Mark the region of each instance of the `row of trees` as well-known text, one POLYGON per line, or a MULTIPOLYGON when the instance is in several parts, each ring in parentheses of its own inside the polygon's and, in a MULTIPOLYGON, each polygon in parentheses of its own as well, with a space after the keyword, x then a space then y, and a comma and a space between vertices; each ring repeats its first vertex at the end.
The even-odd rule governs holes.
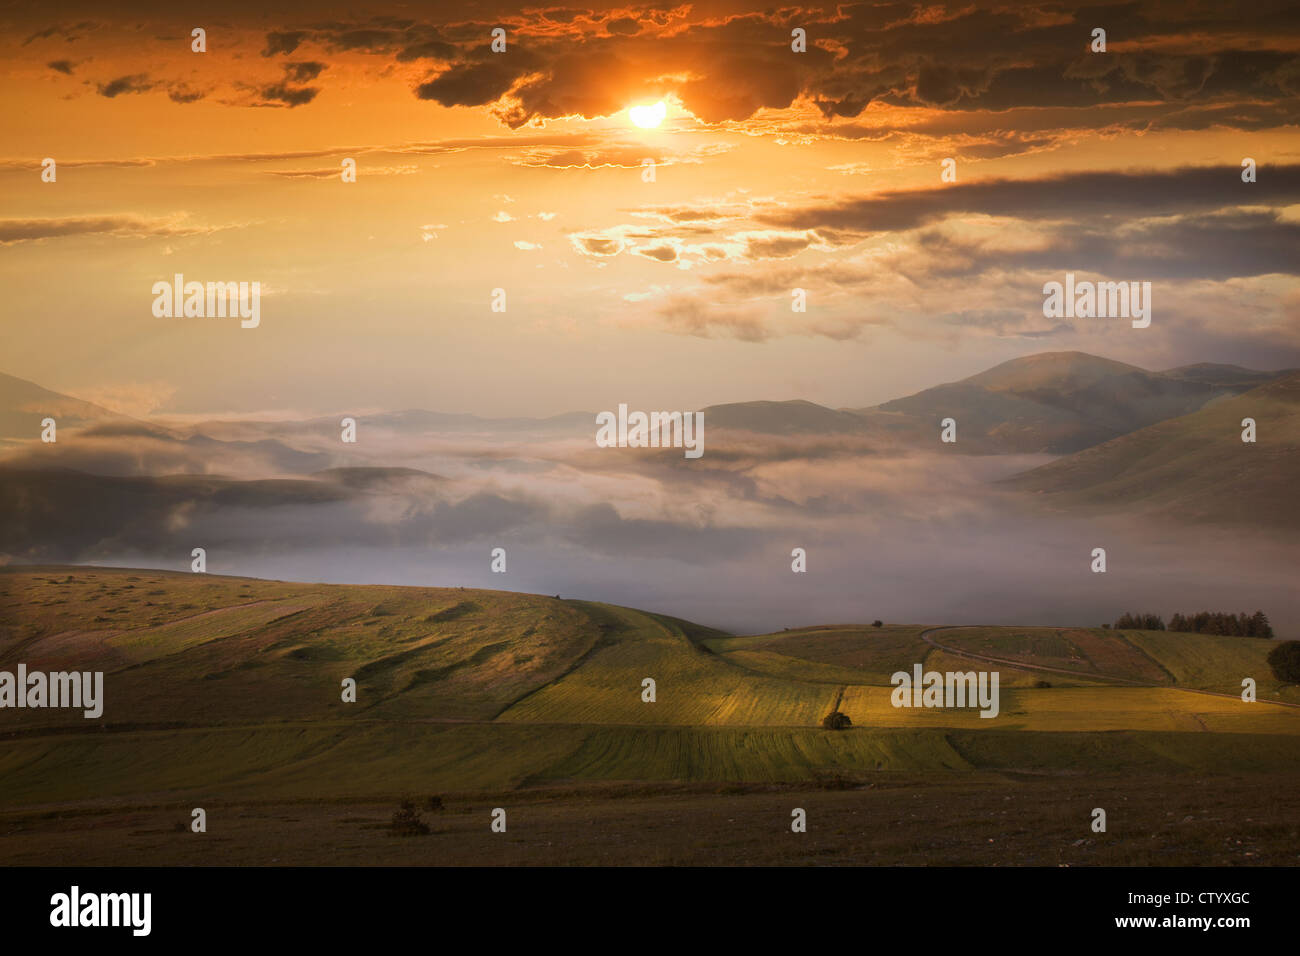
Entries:
MULTIPOLYGON (((1168 631, 1201 633, 1214 635, 1273 638, 1274 633, 1266 614, 1260 609, 1253 614, 1244 613, 1238 614, 1204 611, 1188 615, 1176 613, 1172 616, 1167 627, 1168 631)), ((1125 613, 1113 625, 1117 629, 1166 630, 1166 625, 1159 615, 1125 613)))
POLYGON ((1159 615, 1151 614, 1134 614, 1124 613, 1114 624, 1115 629, 1166 630, 1165 623, 1159 615))

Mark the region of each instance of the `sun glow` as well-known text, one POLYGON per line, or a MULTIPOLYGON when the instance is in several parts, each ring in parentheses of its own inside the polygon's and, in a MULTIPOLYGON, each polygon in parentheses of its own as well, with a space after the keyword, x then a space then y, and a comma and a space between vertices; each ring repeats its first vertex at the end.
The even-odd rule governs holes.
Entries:
POLYGON ((629 119, 635 126, 645 129, 658 127, 663 121, 667 112, 667 104, 662 100, 656 103, 629 107, 629 119))

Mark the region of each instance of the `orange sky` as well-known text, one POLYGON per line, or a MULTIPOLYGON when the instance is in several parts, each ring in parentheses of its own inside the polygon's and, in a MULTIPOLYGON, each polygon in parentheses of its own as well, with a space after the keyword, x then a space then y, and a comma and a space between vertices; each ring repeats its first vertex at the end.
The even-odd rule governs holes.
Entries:
POLYGON ((577 408, 696 407, 726 400, 804 398, 835 406, 871 404, 1034 351, 1077 348, 1156 368, 1201 361, 1300 366, 1300 138, 1297 134, 1299 20, 1282 5, 1257 7, 1239 22, 1211 7, 1153 7, 1110 23, 1108 53, 1089 53, 1091 23, 1052 7, 863 7, 756 14, 742 6, 640 7, 572 14, 397 5, 365 14, 244 4, 214 19, 201 10, 5 14, 0 259, 6 372, 82 397, 128 404, 135 413, 420 407, 491 414, 549 414, 577 408), (1152 281, 1156 293, 1151 329, 1098 321, 1061 325, 1043 317, 1041 284, 1070 270, 1103 279, 1152 281), (256 330, 218 319, 156 319, 150 286, 179 272, 196 281, 260 281, 263 320, 256 330), (635 129, 626 107, 665 99, 670 108, 662 129, 635 129), (335 171, 344 157, 357 159, 358 182, 343 184, 335 171), (487 49, 495 24, 509 31, 505 54, 487 49), (191 27, 207 29, 208 53, 190 52, 191 27), (1258 183, 1239 181, 1243 156, 1258 160, 1258 183), (808 29, 809 52, 790 51, 790 30, 808 29), (808 312, 790 312, 794 287, 808 290, 808 312), (939 181, 944 157, 957 159, 957 182, 939 181), (57 183, 41 182, 40 160, 58 162, 57 183), (492 289, 507 289, 507 312, 489 310, 492 289), (642 181, 641 158, 659 162, 654 183, 642 181), (1222 178, 1185 175, 1187 167, 1218 168, 1222 178))

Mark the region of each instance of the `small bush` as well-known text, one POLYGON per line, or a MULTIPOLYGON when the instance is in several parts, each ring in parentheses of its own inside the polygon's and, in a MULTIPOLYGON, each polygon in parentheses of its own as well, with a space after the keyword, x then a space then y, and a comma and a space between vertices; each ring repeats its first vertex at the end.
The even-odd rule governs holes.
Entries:
POLYGON ((1276 679, 1285 683, 1300 683, 1300 641, 1291 640, 1282 642, 1271 649, 1267 657, 1267 661, 1276 679))
POLYGON ((836 710, 825 716, 822 721, 822 725, 823 729, 834 730, 840 730, 847 729, 853 725, 848 715, 836 710))
POLYGON ((410 836, 427 835, 430 831, 429 826, 422 821, 420 814, 413 802, 409 800, 404 800, 399 809, 394 812, 389 829, 393 835, 402 836, 410 836))
POLYGON ((879 628, 883 627, 883 623, 879 620, 872 621, 872 626, 875 628, 879 628))
POLYGON ((1050 682, 1041 679, 1036 681, 1034 686, 1037 688, 1049 688, 1052 686, 1050 682))
POLYGON ((424 809, 430 811, 441 811, 445 808, 441 797, 436 795, 431 795, 426 798, 425 807, 424 809))

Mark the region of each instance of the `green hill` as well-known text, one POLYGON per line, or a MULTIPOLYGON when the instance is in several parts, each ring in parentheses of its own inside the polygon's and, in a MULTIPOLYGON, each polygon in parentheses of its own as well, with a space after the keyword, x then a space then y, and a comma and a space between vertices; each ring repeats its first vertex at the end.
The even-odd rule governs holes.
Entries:
POLYGON ((742 638, 665 616, 597 603, 501 591, 303 584, 150 570, 13 566, 0 569, 0 668, 105 671, 104 716, 88 722, 78 710, 0 710, 2 806, 133 799, 278 800, 349 799, 418 791, 482 792, 620 781, 651 783, 815 783, 831 775, 992 771, 1112 771, 1154 765, 1170 772, 1300 769, 1300 709, 1234 697, 1242 676, 1257 677, 1261 698, 1295 698, 1260 669, 1267 642, 1196 635, 1043 628, 819 627, 742 638), (997 670, 1001 675, 1001 714, 991 721, 970 710, 893 708, 889 675, 918 663, 935 670, 997 670), (819 719, 837 704, 855 723, 847 732, 822 731, 819 719), (357 703, 341 701, 341 681, 357 680, 357 703), (645 677, 657 684, 654 703, 642 698, 645 677), (982 655, 1006 660, 995 665, 977 663, 982 655))
MULTIPOLYGON (((550 597, 455 589, 290 584, 203 574, 68 567, 45 572, 11 568, 0 571, 0 606, 9 622, 0 633, 0 667, 12 668, 19 660, 53 669, 104 670, 110 699, 104 721, 135 724, 180 723, 191 725, 245 721, 323 719, 351 714, 485 720, 570 669, 601 640, 602 629, 580 607, 550 597), (354 711, 344 711, 339 685, 347 676, 356 679, 360 693, 354 711)), ((6 713, 6 727, 61 723, 80 726, 81 715, 49 710, 17 710, 6 713)))

